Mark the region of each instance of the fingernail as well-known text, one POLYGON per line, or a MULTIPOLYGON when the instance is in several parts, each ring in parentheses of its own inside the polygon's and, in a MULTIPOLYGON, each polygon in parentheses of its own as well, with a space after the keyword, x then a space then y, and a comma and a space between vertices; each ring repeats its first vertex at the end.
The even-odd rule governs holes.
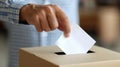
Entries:
POLYGON ((66 38, 69 37, 69 34, 64 34, 64 35, 66 38))

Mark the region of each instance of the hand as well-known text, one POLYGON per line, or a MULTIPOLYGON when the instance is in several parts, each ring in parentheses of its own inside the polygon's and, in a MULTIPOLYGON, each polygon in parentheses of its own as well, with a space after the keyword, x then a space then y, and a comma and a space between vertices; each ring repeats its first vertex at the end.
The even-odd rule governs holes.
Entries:
POLYGON ((41 5, 29 4, 24 6, 23 6, 20 11, 20 20, 25 21, 27 21, 29 25, 30 24, 31 24, 35 26, 38 32, 46 31, 46 32, 54 30, 58 28, 59 30, 63 31, 65 36, 68 37, 70 32, 70 26, 68 18, 65 14, 61 9, 59 6, 55 5, 41 5))

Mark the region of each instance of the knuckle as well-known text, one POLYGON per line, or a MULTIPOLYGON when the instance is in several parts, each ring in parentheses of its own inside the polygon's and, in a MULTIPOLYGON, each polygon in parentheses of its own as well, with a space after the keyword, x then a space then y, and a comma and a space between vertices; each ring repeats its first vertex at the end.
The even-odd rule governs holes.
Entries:
POLYGON ((50 6, 57 7, 59 6, 55 4, 50 4, 50 6))
MULTIPOLYGON (((40 15, 37 14, 33 15, 33 18, 38 18, 39 16, 40 15)), ((31 17, 31 19, 32 19, 32 18, 31 17)))
POLYGON ((58 8, 58 5, 52 4, 51 4, 47 6, 50 7, 48 8, 54 9, 58 8))
POLYGON ((50 6, 45 6, 45 10, 50 11, 50 6))
POLYGON ((60 9, 60 6, 56 5, 52 6, 56 9, 60 9))
POLYGON ((50 29, 49 27, 45 27, 44 30, 45 31, 47 32, 51 30, 50 29))
POLYGON ((41 32, 43 31, 37 28, 35 29, 39 32, 41 32))
POLYGON ((51 30, 54 30, 58 28, 58 27, 57 23, 55 26, 54 24, 51 28, 51 30))
POLYGON ((42 32, 43 30, 44 29, 39 29, 39 32, 42 32))
POLYGON ((40 30, 37 32, 42 32, 44 30, 40 30))
POLYGON ((50 29, 46 29, 43 31, 48 32, 50 31, 50 29))
POLYGON ((55 30, 57 28, 51 28, 51 30, 55 30))
POLYGON ((44 11, 46 10, 42 9, 38 12, 41 12, 38 14, 42 14, 46 12, 44 11))

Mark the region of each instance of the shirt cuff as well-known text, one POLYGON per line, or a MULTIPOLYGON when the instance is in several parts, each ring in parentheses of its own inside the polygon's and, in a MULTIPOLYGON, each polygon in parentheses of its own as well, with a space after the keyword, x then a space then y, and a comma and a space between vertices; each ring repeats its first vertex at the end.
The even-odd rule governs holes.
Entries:
POLYGON ((10 16, 9 14, 10 19, 13 23, 17 23, 18 25, 19 21, 19 15, 20 9, 25 5, 19 4, 12 4, 9 6, 9 10, 11 14, 10 16))

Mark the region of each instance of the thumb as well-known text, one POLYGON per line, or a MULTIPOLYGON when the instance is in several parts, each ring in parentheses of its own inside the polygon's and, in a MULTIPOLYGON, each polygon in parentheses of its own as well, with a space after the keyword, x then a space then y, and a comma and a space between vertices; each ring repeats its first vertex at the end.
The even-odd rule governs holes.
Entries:
POLYGON ((67 37, 71 36, 70 35, 70 33, 65 33, 64 31, 64 36, 67 37))
POLYGON ((65 26, 59 26, 59 28, 58 29, 62 31, 63 31, 65 37, 69 37, 70 35, 71 30, 69 25, 65 26))

